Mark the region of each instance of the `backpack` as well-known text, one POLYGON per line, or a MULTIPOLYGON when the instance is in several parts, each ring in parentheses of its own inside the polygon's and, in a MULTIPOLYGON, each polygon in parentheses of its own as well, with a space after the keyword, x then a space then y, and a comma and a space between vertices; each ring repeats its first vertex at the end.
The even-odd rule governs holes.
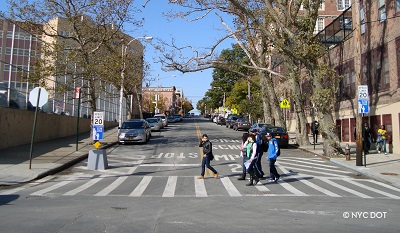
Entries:
MULTIPOLYGON (((281 152, 280 148, 278 145, 277 156, 277 157, 280 156, 281 152)), ((275 138, 271 140, 275 140, 277 144, 278 144, 278 143, 275 138)))

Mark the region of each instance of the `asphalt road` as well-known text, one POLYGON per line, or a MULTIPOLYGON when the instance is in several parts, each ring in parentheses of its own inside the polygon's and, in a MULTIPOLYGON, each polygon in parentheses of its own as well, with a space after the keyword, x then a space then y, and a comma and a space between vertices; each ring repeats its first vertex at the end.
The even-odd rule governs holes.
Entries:
MULTIPOLYGON (((145 144, 118 145, 107 150, 109 169, 102 171, 91 171, 86 169, 86 160, 58 174, 18 187, 7 187, 0 189, 0 232, 185 232, 365 232, 399 232, 400 209, 399 204, 400 190, 383 183, 362 176, 323 159, 294 148, 283 149, 277 163, 278 170, 282 175, 282 180, 277 183, 268 183, 264 180, 256 186, 249 187, 245 185, 248 181, 238 181, 237 178, 241 171, 241 160, 239 153, 240 138, 243 132, 238 132, 214 124, 202 118, 194 118, 175 123, 160 132, 154 132, 150 142, 145 144), (206 132, 213 143, 215 160, 211 164, 220 172, 220 179, 208 177, 204 180, 196 179, 200 172, 200 149, 198 145, 199 137, 206 132), (11 189, 9 195, 4 195, 7 189, 11 189)), ((264 172, 268 174, 267 161, 263 159, 264 172)))

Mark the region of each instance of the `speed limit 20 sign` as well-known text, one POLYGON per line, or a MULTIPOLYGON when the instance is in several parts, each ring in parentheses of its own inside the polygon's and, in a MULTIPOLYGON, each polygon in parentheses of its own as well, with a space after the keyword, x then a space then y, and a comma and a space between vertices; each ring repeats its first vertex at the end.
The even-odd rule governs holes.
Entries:
POLYGON ((358 99, 360 100, 364 99, 368 99, 368 86, 366 85, 359 85, 358 88, 358 99))
POLYGON ((104 112, 94 112, 93 123, 93 125, 104 125, 104 112))

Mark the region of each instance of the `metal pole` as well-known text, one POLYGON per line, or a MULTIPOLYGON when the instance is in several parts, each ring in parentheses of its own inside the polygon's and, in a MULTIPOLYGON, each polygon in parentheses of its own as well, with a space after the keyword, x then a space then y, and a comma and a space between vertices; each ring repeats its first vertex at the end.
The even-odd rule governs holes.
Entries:
POLYGON ((122 60, 123 66, 121 72, 121 84, 120 91, 119 108, 120 106, 119 113, 119 127, 121 127, 122 123, 122 112, 123 98, 123 94, 124 86, 123 88, 124 76, 125 63, 124 60, 124 45, 122 45, 122 60))
POLYGON ((33 148, 35 133, 37 118, 38 108, 41 91, 41 88, 39 88, 37 101, 36 104, 34 120, 33 128, 32 133, 31 143, 30 148, 30 156, 29 169, 31 169, 32 161, 33 148))
MULTIPOLYGON (((360 10, 360 5, 359 1, 354 1, 353 5, 354 9, 352 11, 353 15, 352 16, 354 25, 353 27, 354 31, 353 38, 355 47, 354 60, 356 76, 356 84, 357 86, 361 85, 362 81, 361 72, 361 33, 360 10)), ((362 131, 362 118, 361 114, 357 113, 356 118, 356 143, 357 147, 356 152, 356 166, 362 166, 362 157, 363 147, 362 136, 363 138, 362 131)))
POLYGON ((79 87, 78 94, 78 105, 77 120, 76 137, 76 151, 78 151, 78 147, 79 135, 79 129, 80 113, 81 97, 81 90, 79 87))

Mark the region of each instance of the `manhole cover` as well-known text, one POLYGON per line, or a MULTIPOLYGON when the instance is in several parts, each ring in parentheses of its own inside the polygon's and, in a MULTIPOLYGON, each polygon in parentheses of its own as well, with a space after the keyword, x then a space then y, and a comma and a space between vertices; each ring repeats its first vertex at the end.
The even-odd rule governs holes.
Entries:
POLYGON ((396 176, 399 174, 393 173, 382 173, 380 174, 391 176, 396 176))

